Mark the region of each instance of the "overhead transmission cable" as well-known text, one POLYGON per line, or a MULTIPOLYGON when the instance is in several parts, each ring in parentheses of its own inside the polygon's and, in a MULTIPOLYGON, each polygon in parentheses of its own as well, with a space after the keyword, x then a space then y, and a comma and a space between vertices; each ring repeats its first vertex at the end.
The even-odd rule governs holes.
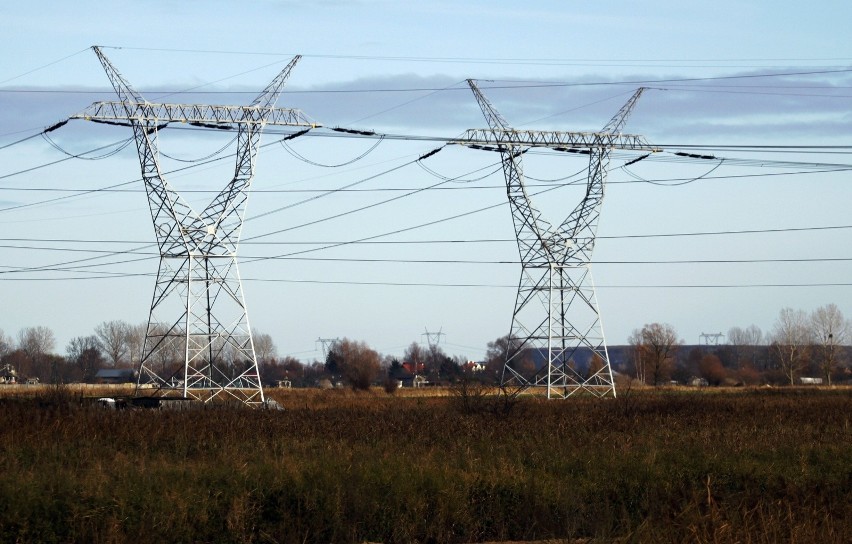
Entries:
POLYGON ((44 130, 40 135, 52 147, 61 153, 71 158, 86 160, 102 160, 115 155, 125 149, 128 145, 134 141, 134 137, 133 137, 111 144, 115 148, 100 155, 94 156, 88 156, 92 151, 79 154, 70 153, 54 141, 44 130))
MULTIPOLYGON (((417 282, 364 281, 350 280, 329 280, 243 277, 242 282, 284 283, 332 285, 347 285, 397 287, 475 288, 517 289, 517 284, 452 283, 417 282)), ((595 287, 605 289, 743 289, 766 288, 825 288, 852 287, 852 283, 846 282, 813 282, 811 283, 795 283, 709 284, 635 284, 631 285, 621 284, 602 284, 595 287)), ((124 279, 136 277, 155 277, 154 273, 116 273, 104 271, 92 271, 90 276, 27 278, 0 276, 0 281, 68 281, 87 280, 124 279)))
POLYGON ((0 81, 0 85, 4 84, 41 70, 59 63, 64 61, 70 58, 90 50, 87 46, 86 48, 56 60, 37 67, 20 74, 4 80, 0 81))
MULTIPOLYGON (((396 171, 411 165, 420 159, 416 159, 402 164, 358 180, 348 184, 342 187, 323 191, 319 194, 288 205, 277 208, 245 219, 245 222, 258 219, 273 214, 332 195, 396 171)), ((300 228, 308 224, 297 226, 247 238, 244 240, 246 241, 284 232, 293 228, 300 228)), ((359 210, 351 210, 338 215, 323 218, 309 223, 312 224, 326 221, 337 217, 340 215, 346 215, 359 210)))
MULTIPOLYGON (((302 228, 335 219, 380 206, 406 198, 429 190, 450 182, 452 180, 442 180, 432 185, 411 190, 411 191, 377 202, 369 204, 343 212, 304 223, 247 238, 247 241, 253 240, 302 228)), ((361 180, 354 183, 360 183, 381 176, 408 166, 434 154, 443 149, 441 147, 427 153, 415 160, 361 180)), ((334 190, 327 192, 312 198, 314 199, 333 194, 334 190)), ((291 206, 286 207, 273 210, 261 215, 267 215, 271 213, 276 213, 291 206)), ((302 204, 308 200, 300 201, 302 204)))
MULTIPOLYGON (((670 84, 715 81, 747 80, 801 76, 836 75, 852 73, 852 68, 844 67, 835 69, 809 70, 768 73, 674 78, 639 79, 633 80, 573 82, 516 80, 489 80, 495 82, 503 81, 508 84, 500 85, 494 83, 481 86, 486 90, 522 90, 526 89, 613 86, 644 86, 649 87, 655 84, 670 84)), ((443 87, 378 88, 368 89, 321 89, 287 90, 284 94, 333 94, 366 93, 425 92, 456 91, 465 91, 460 87, 443 87)), ((201 94, 245 94, 247 91, 198 91, 197 89, 274 65, 283 61, 278 61, 238 74, 182 90, 148 90, 147 93, 162 93, 158 98, 188 93, 201 94)), ((30 93, 47 92, 61 94, 91 94, 94 92, 70 89, 54 90, 5 89, 0 92, 30 93)))
MULTIPOLYGON (((465 217, 478 213, 498 208, 505 205, 505 200, 498 203, 469 211, 411 226, 397 229, 378 234, 347 241, 332 243, 320 247, 302 250, 272 257, 267 257, 244 261, 242 262, 253 262, 267 260, 278 257, 283 257, 303 254, 369 241, 422 228, 449 221, 465 217)), ((556 185, 530 195, 535 196, 555 190, 563 187, 565 185, 556 185)), ((584 168, 579 172, 585 172, 584 168)), ((304 226, 304 224, 296 227, 304 226)))
MULTIPOLYGON (((403 232, 408 230, 412 230, 421 226, 426 226, 448 220, 457 218, 476 213, 497 207, 503 204, 502 201, 501 203, 493 206, 490 206, 469 212, 427 223, 422 225, 394 231, 390 233, 386 233, 364 239, 357 241, 351 241, 332 244, 325 248, 315 248, 307 251, 316 251, 322 249, 326 249, 329 247, 336 247, 340 245, 347 245, 353 243, 361 243, 373 238, 382 237, 392 234, 403 232)), ((337 217, 358 211, 359 211, 365 208, 360 208, 355 210, 351 210, 335 216, 324 218, 319 221, 325 221, 337 217)), ((252 243, 251 240, 262 237, 270 235, 275 233, 267 233, 250 239, 246 239, 246 243, 252 243)), ((409 196, 426 189, 422 188, 421 189, 414 191, 402 196, 396 198, 401 198, 405 196, 409 196)), ((264 258, 252 259, 246 262, 252 262, 256 260, 263 260, 268 259, 274 257, 266 257, 264 258)), ((576 176, 585 171, 585 169, 581 169, 581 170, 569 177, 576 176)), ((336 191, 333 190, 322 194, 324 195, 319 195, 320 197, 336 191)), ((361 180, 354 183, 361 183, 367 179, 372 179, 367 177, 365 180, 361 180)), ((299 228, 308 224, 304 224, 291 228, 299 228)), ((539 194, 551 190, 549 189, 534 194, 539 194)), ((376 203, 368 207, 373 207, 382 203, 376 203)), ((302 203, 309 201, 314 199, 308 199, 299 203, 302 203)), ((295 254, 304 253, 306 251, 296 252, 295 254)), ((268 213, 273 213, 281 210, 275 210, 268 213)), ((560 185, 552 188, 558 188, 564 185, 560 185)), ((154 245, 152 244, 146 247, 151 247, 154 245)), ((288 254, 284 256, 292 255, 293 254, 288 254)), ((603 236, 599 238, 607 238, 603 236)), ((406 166, 409 163, 401 166, 406 166)), ((298 203, 293 205, 298 205, 298 203)), ((313 222, 309 224, 313 224, 313 222)))
MULTIPOLYGON (((673 237, 717 236, 764 234, 774 234, 796 232, 819 232, 823 231, 852 229, 852 225, 832 225, 828 226, 777 228, 717 231, 662 233, 634 234, 626 235, 596 235, 597 239, 617 240, 622 239, 647 239, 673 237)), ((363 244, 403 245, 412 244, 455 244, 478 243, 502 243, 515 242, 515 238, 491 238, 489 239, 443 239, 409 240, 380 240, 361 242, 363 244)), ((149 241, 141 241, 110 239, 79 239, 57 238, 0 238, 0 242, 49 243, 102 244, 147 244, 149 241)), ((282 241, 278 242, 268 241, 244 242, 248 245, 317 245, 339 243, 334 241, 325 240, 323 241, 282 241)))
POLYGON ((293 149, 284 139, 278 140, 282 147, 292 156, 308 164, 315 166, 327 168, 336 168, 346 166, 354 163, 364 158, 377 148, 384 140, 384 136, 381 136, 372 146, 362 153, 354 158, 337 164, 324 164, 308 159, 293 149))
MULTIPOLYGON (((358 211, 384 203, 385 202, 377 203, 366 207, 360 208, 356 210, 351 210, 348 212, 344 212, 344 214, 339 214, 333 217, 339 217, 340 215, 344 215, 358 211)), ((54 130, 60 126, 62 126, 65 122, 53 126, 45 130, 45 132, 50 132, 48 131, 54 130)), ((359 131, 350 131, 353 132, 357 132, 361 135, 371 135, 376 134, 371 132, 370 133, 359 131)), ((426 189, 422 188, 408 194, 414 194, 426 189)), ((403 197, 397 197, 397 198, 386 201, 387 202, 403 197)), ((270 234, 275 234, 273 233, 269 233, 261 236, 266 236, 270 234)), ((326 218, 321 221, 327 220, 331 218, 326 218)), ((289 135, 288 138, 293 137, 293 135, 289 135)), ((421 158, 424 158, 430 154, 428 154, 421 158)), ((275 213, 275 209, 274 211, 267 213, 275 213)), ((640 159, 635 159, 638 160, 645 157, 640 157, 640 159)), ((701 158, 708 158, 706 157, 698 157, 701 158)), ((439 183, 434 185, 440 185, 439 183)), ((211 160, 207 162, 212 162, 211 160)), ((274 143, 276 142, 271 142, 274 143)), ((268 145, 270 144, 265 144, 268 145)), ((713 158, 715 157, 710 157, 713 158)), ((636 161, 631 161, 634 162, 636 161)), ((407 195, 402 195, 405 196, 407 195)), ((58 199, 53 199, 56 200, 58 199)))
POLYGON ((221 154, 237 140, 238 135, 236 135, 223 146, 217 150, 205 156, 195 159, 183 159, 167 154, 161 150, 158 150, 159 154, 167 158, 178 162, 189 163, 196 163, 208 160, 221 154))
POLYGON ((637 175, 627 168, 627 164, 632 164, 633 162, 620 166, 620 169, 635 179, 642 182, 665 187, 671 187, 682 186, 704 179, 720 167, 726 159, 718 159, 718 163, 701 175, 693 178, 670 184, 664 183, 643 178, 637 175))
MULTIPOLYGON (((0 212, 8 211, 40 205, 94 193, 105 192, 110 189, 114 189, 120 187, 135 184, 143 180, 140 177, 134 180, 96 189, 81 190, 76 194, 63 196, 30 203, 17 205, 4 208, 0 208, 0 212)), ((59 160, 46 163, 0 176, 0 179, 4 179, 63 162, 75 157, 67 156, 59 160)), ((168 175, 213 163, 224 159, 227 157, 215 157, 213 158, 194 163, 187 166, 173 169, 162 173, 168 175)), ((114 145, 118 142, 116 142, 90 150, 81 155, 90 154, 114 145)), ((46 129, 44 130, 48 132, 54 130, 68 122, 67 120, 46 129)), ((260 149, 266 147, 276 144, 278 140, 259 145, 260 149)))

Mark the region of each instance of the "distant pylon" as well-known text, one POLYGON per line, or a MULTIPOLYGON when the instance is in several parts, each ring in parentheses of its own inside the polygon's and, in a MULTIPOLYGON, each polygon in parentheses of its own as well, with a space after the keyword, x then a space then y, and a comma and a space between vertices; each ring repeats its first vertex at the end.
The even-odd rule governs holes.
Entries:
POLYGON ((322 354, 323 352, 323 362, 327 361, 330 346, 339 341, 339 338, 324 338, 318 337, 316 342, 321 344, 322 354))
POLYGON ((720 332, 718 333, 704 333, 702 332, 699 337, 700 344, 706 348, 712 346, 718 346, 720 339, 724 338, 724 334, 720 332))
POLYGON ((455 143, 483 147, 500 153, 522 266, 505 363, 501 383, 509 394, 516 395, 531 387, 546 388, 547 397, 566 397, 583 390, 599 396, 616 395, 615 387, 590 269, 610 153, 613 148, 652 152, 656 150, 640 136, 621 134, 621 129, 644 89, 640 87, 601 131, 597 133, 514 130, 481 92, 474 80, 467 80, 490 128, 469 130, 455 143), (527 194, 522 167, 522 155, 532 146, 589 154, 589 167, 585 198, 556 229, 544 219, 527 194), (589 360, 588 370, 583 372, 574 359, 581 356, 589 360))
POLYGON ((292 69, 300 57, 296 55, 250 106, 222 106, 149 103, 131 87, 98 47, 93 48, 119 98, 118 102, 97 102, 75 117, 94 121, 127 123, 133 130, 160 254, 160 261, 139 372, 137 395, 155 395, 192 397, 206 402, 220 396, 235 399, 251 405, 264 403, 264 396, 237 264, 237 254, 244 213, 263 127, 267 124, 310 128, 315 126, 298 110, 275 108, 275 103, 292 69), (158 132, 170 122, 189 123, 200 127, 237 128, 236 172, 225 187, 201 213, 195 212, 165 180, 159 163, 158 132))
POLYGON ((440 343, 442 336, 446 336, 446 334, 442 332, 442 326, 438 332, 432 332, 428 331, 428 329, 424 327, 425 332, 421 335, 426 337, 427 345, 429 345, 430 349, 434 350, 440 343))

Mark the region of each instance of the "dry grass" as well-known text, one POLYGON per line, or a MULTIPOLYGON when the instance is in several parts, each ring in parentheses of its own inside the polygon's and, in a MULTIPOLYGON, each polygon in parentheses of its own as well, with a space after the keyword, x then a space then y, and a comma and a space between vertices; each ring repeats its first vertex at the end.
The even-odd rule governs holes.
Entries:
POLYGON ((280 413, 219 406, 180 412, 134 410, 112 411, 80 406, 75 395, 0 399, 0 452, 7 475, 0 482, 0 542, 135 542, 143 533, 150 542, 460 542, 552 540, 566 542, 847 542, 852 529, 852 391, 840 389, 752 389, 733 392, 633 391, 616 399, 522 400, 507 417, 493 417, 488 411, 463 415, 451 396, 412 396, 372 391, 269 390, 268 394, 286 407, 280 413))

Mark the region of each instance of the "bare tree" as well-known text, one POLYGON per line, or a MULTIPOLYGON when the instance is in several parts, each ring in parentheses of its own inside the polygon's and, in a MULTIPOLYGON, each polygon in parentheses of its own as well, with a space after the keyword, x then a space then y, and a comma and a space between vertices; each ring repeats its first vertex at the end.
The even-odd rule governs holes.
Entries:
POLYGON ((709 385, 716 386, 722 385, 727 377, 727 373, 719 357, 713 354, 705 354, 700 361, 698 367, 701 377, 705 379, 709 385))
POLYGON ((126 337, 127 353, 129 361, 132 367, 139 367, 141 363, 146 335, 147 329, 147 322, 135 325, 128 325, 126 333, 126 337))
POLYGON ((506 361, 509 352, 512 348, 512 344, 508 335, 506 335, 487 343, 486 360, 487 363, 493 362, 502 366, 506 361))
POLYGON ((846 320, 838 307, 834 304, 829 304, 814 310, 810 317, 812 332, 818 351, 820 368, 825 376, 827 383, 831 386, 831 376, 838 366, 841 358, 841 347, 849 340, 850 332, 850 324, 846 320))
POLYGON ((805 368, 812 338, 809 318, 803 310, 795 310, 788 307, 781 310, 774 326, 772 335, 773 347, 778 357, 782 371, 789 380, 790 385, 794 385, 796 376, 805 368))
POLYGON ((429 344, 427 350, 427 368, 430 374, 443 374, 442 367, 448 358, 447 354, 443 350, 438 344, 429 344))
POLYGON ((151 330, 147 339, 149 344, 145 348, 146 352, 141 356, 149 357, 153 350, 154 355, 151 362, 155 364, 159 369, 157 373, 161 378, 166 379, 170 377, 175 377, 183 365, 185 358, 186 342, 184 336, 174 335, 168 334, 168 328, 162 325, 154 325, 151 330))
POLYGON ((751 325, 744 329, 737 327, 733 327, 729 330, 728 335, 729 343, 734 345, 747 346, 755 346, 761 344, 763 336, 761 329, 755 325, 751 325))
POLYGON ((496 382, 500 382, 507 364, 516 373, 530 379, 536 374, 536 368, 533 350, 523 348, 520 339, 506 335, 487 343, 486 360, 486 372, 489 377, 493 377, 496 382))
POLYGON ((270 335, 256 331, 252 331, 253 342, 256 358, 260 364, 271 362, 276 357, 277 353, 276 347, 270 335))
POLYGON ((380 355, 374 350, 369 348, 365 342, 352 341, 345 338, 334 342, 329 353, 334 352, 334 357, 337 363, 337 367, 343 377, 353 389, 367 390, 380 371, 380 355))
POLYGON ((628 342, 631 347, 630 352, 631 361, 634 372, 634 376, 640 383, 645 384, 647 376, 645 351, 643 348, 643 341, 641 331, 635 328, 628 338, 628 342))
POLYGON ((737 362, 741 368, 744 363, 753 366, 757 366, 757 359, 759 350, 758 346, 763 345, 763 332, 757 325, 751 325, 744 329, 737 327, 732 327, 728 332, 728 336, 729 344, 735 348, 737 362))
POLYGON ((403 362, 411 364, 411 370, 413 374, 419 374, 425 371, 427 362, 430 355, 428 350, 416 342, 412 342, 405 350, 403 356, 403 362))
POLYGON ((44 357, 54 349, 55 343, 55 338, 51 329, 41 326, 35 327, 28 327, 21 330, 18 335, 18 340, 19 348, 29 357, 34 360, 44 357))
POLYGON ((105 354, 112 366, 119 366, 124 359, 128 352, 128 334, 130 327, 126 322, 117 320, 103 322, 95 328, 95 333, 99 340, 105 354))
POLYGON ((49 364, 48 360, 55 345, 55 338, 51 329, 41 326, 24 328, 18 332, 18 347, 25 356, 24 364, 19 369, 22 374, 37 377, 43 380, 56 377, 56 368, 49 364))
POLYGON ((630 338, 630 342, 633 347, 635 360, 637 365, 636 372, 636 377, 645 383, 650 378, 652 384, 656 386, 668 380, 674 367, 675 357, 681 342, 678 338, 676 332, 672 326, 667 324, 653 323, 644 325, 641 330, 634 330, 630 338))
POLYGON ((96 336, 92 335, 85 337, 77 337, 72 339, 66 348, 68 362, 76 367, 79 373, 78 377, 85 382, 91 382, 94 378, 96 373, 101 367, 103 363, 103 358, 100 343, 96 336))
POLYGON ((599 353, 595 352, 589 362, 588 369, 587 368, 586 378, 590 379, 599 374, 606 368, 605 360, 603 358, 599 353))
POLYGON ((2 329, 0 329, 0 357, 4 356, 12 350, 12 339, 6 336, 2 329))

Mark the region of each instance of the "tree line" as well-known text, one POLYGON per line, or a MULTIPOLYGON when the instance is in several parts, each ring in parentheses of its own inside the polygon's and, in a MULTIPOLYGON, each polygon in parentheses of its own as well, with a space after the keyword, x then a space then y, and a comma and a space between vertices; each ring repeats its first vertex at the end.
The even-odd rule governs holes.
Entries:
MULTIPOLYGON (((411 374, 419 374, 432 383, 446 383, 454 381, 464 370, 466 360, 458 356, 450 356, 438 345, 423 346, 415 342, 406 349, 402 358, 380 354, 365 343, 345 338, 333 341, 324 360, 304 362, 290 356, 279 357, 272 336, 254 330, 252 336, 262 382, 267 386, 287 382, 295 386, 314 386, 325 380, 333 384, 345 384, 354 388, 365 388, 378 382, 388 386, 397 384, 411 374), (403 361, 411 361, 413 365, 406 366, 403 361)), ((66 346, 64 355, 57 355, 55 335, 49 328, 41 326, 22 328, 13 339, 0 330, 0 367, 15 370, 19 382, 28 379, 46 383, 92 383, 99 370, 107 368, 138 369, 142 358, 147 324, 133 325, 117 319, 99 324, 91 335, 73 337, 66 346)), ((175 343, 158 351, 156 364, 165 369, 181 368, 184 355, 179 344, 175 343)), ((237 355, 225 349, 222 356, 225 364, 241 365, 246 362, 236 360, 237 355)))
MULTIPOLYGON (((833 303, 809 312, 782 308, 770 333, 765 333, 756 325, 729 328, 726 344, 687 347, 671 324, 651 323, 633 331, 626 346, 610 346, 609 353, 613 370, 647 385, 700 383, 710 385, 796 384, 802 376, 817 376, 826 384, 850 379, 852 324, 833 303)), ((506 335, 489 342, 484 360, 473 364, 460 355, 450 356, 437 344, 423 345, 413 341, 400 356, 382 355, 364 342, 344 338, 333 341, 323 359, 305 362, 290 356, 279 357, 274 341, 269 334, 253 331, 253 341, 262 381, 266 385, 285 383, 297 387, 315 386, 322 383, 346 385, 360 390, 379 383, 391 390, 416 376, 423 382, 433 384, 453 384, 463 377, 487 384, 499 383, 507 353, 518 348, 506 335)), ((16 369, 19 379, 32 378, 44 383, 92 382, 100 368, 139 368, 146 332, 146 324, 133 325, 113 319, 99 324, 91 335, 74 337, 66 346, 64 356, 55 353, 55 336, 49 328, 38 326, 21 329, 13 340, 0 330, 0 367, 16 369)), ((594 374, 604 362, 590 353, 577 352, 567 363, 578 373, 594 374)), ((522 373, 534 374, 543 357, 531 352, 515 358, 522 373)), ((160 350, 158 364, 179 368, 182 364, 183 354, 178 345, 172 351, 160 350)), ((233 362, 225 352, 226 363, 244 364, 233 355, 233 362)))
POLYGON ((809 313, 787 307, 781 310, 770 332, 765 333, 756 325, 730 328, 724 345, 700 346, 685 350, 684 343, 670 324, 651 323, 633 331, 629 339, 629 346, 621 369, 634 379, 649 385, 664 385, 673 381, 684 384, 697 381, 702 384, 711 385, 798 384, 804 376, 829 385, 838 379, 849 380, 852 351, 849 344, 852 339, 852 324, 835 304, 827 304, 809 313))

